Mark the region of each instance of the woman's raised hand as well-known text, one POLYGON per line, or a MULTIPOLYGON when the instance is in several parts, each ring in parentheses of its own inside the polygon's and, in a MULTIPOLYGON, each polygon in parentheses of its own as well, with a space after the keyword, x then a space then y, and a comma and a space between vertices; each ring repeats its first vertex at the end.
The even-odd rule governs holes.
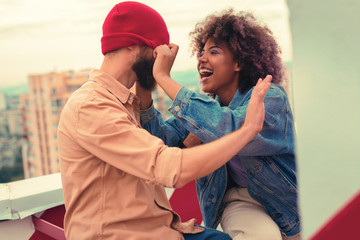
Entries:
POLYGON ((252 93, 247 109, 245 121, 243 127, 248 127, 255 131, 257 133, 261 131, 263 126, 265 114, 264 99, 267 92, 270 87, 270 83, 272 79, 272 75, 267 75, 265 79, 263 80, 260 78, 252 92, 252 93))
POLYGON ((178 45, 171 43, 168 45, 161 45, 155 48, 154 52, 154 56, 155 60, 153 68, 153 74, 156 81, 160 80, 164 77, 170 77, 170 71, 172 67, 176 57, 179 47, 178 45))

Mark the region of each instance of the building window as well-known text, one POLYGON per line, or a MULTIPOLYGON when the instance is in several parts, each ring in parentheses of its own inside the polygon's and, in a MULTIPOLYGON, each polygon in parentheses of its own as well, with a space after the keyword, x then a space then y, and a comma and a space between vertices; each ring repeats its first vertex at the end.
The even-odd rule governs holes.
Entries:
POLYGON ((56 100, 56 101, 58 109, 59 108, 63 107, 62 106, 62 101, 63 100, 60 99, 56 100))
POLYGON ((76 90, 82 86, 80 85, 71 85, 67 86, 67 91, 70 93, 74 92, 76 90))

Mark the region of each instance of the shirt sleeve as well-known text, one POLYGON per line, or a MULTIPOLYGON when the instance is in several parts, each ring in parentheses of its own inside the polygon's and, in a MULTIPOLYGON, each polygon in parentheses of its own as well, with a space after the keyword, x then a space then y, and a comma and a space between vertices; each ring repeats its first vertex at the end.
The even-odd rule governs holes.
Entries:
MULTIPOLYGON (((248 103, 250 99, 251 93, 247 94, 246 98, 240 105, 231 107, 222 106, 215 100, 208 96, 196 93, 184 88, 182 88, 177 95, 170 109, 170 111, 182 124, 188 131, 192 132, 196 135, 204 142, 210 142, 240 128, 244 122, 248 103)), ((262 156, 286 153, 289 151, 289 144, 286 131, 287 125, 292 118, 288 103, 284 93, 276 87, 272 86, 268 92, 264 100, 265 108, 265 117, 263 130, 239 152, 239 155, 248 156, 262 156)))
POLYGON ((79 108, 76 124, 78 143, 86 150, 98 158, 119 169, 127 173, 157 184, 163 185, 167 187, 174 187, 180 175, 181 157, 181 149, 168 147, 158 138, 150 134, 145 130, 139 127, 132 121, 130 116, 122 105, 108 100, 94 98, 93 100, 85 103, 79 108))
POLYGON ((140 111, 140 115, 141 121, 141 126, 145 129, 151 134, 158 137, 163 140, 166 145, 171 146, 178 146, 180 141, 181 141, 190 133, 182 124, 179 120, 173 117, 165 121, 163 118, 161 113, 152 105, 149 109, 140 111))

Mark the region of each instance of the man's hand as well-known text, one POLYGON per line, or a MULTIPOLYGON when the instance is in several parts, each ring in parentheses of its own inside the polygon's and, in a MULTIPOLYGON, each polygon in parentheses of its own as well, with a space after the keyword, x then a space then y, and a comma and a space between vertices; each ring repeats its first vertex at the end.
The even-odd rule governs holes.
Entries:
POLYGON ((258 132, 261 131, 263 125, 265 113, 264 104, 264 97, 270 87, 270 84, 272 77, 268 75, 264 80, 260 79, 253 90, 248 106, 245 121, 242 127, 212 142, 189 148, 183 149, 182 152, 181 173, 179 178, 175 185, 176 188, 182 187, 191 180, 200 178, 207 175, 225 164, 247 144, 251 141, 258 132))
POLYGON ((243 127, 247 127, 251 129, 255 132, 255 134, 261 131, 262 129, 265 115, 264 98, 267 92, 270 87, 270 83, 273 77, 269 75, 268 74, 264 80, 260 79, 258 81, 255 87, 252 92, 252 93, 247 109, 245 121, 243 125, 243 127))
POLYGON ((184 139, 183 143, 187 148, 196 146, 201 144, 202 141, 195 135, 194 134, 190 132, 188 136, 184 139))
POLYGON ((143 110, 147 109, 151 106, 152 102, 152 92, 148 90, 143 89, 140 85, 141 84, 136 83, 136 86, 135 91, 136 95, 140 98, 140 109, 143 110))

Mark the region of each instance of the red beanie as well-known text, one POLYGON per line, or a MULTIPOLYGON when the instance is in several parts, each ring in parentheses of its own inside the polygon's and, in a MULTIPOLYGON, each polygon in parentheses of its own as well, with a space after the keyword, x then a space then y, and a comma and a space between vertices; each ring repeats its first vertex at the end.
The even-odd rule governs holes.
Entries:
POLYGON ((169 44, 169 35, 166 24, 160 14, 148 6, 137 2, 128 1, 126 2, 122 2, 114 6, 109 13, 106 18, 103 25, 103 36, 101 40, 102 52, 104 55, 111 51, 134 45, 146 45, 154 49, 158 46, 164 44, 169 44))

